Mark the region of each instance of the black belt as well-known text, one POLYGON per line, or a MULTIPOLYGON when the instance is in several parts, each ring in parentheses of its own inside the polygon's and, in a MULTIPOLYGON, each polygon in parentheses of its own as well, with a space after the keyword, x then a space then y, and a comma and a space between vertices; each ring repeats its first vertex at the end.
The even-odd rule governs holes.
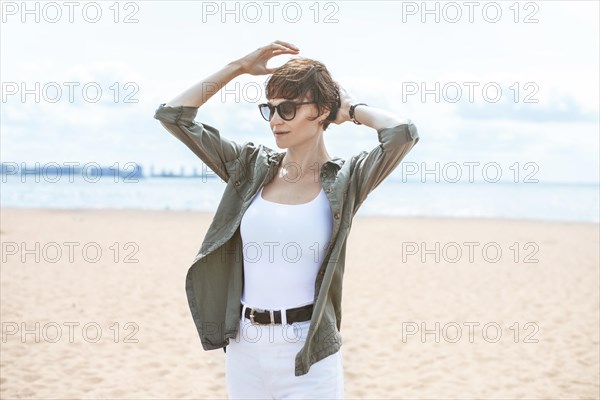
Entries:
MULTIPOLYGON (((247 307, 245 311, 245 317, 251 320, 251 323, 268 325, 273 324, 281 324, 282 322, 280 309, 276 311, 268 310, 253 309, 247 307)), ((312 316, 313 304, 286 310, 286 316, 288 324, 310 320, 312 316)), ((240 306, 240 314, 243 309, 243 303, 240 306)))

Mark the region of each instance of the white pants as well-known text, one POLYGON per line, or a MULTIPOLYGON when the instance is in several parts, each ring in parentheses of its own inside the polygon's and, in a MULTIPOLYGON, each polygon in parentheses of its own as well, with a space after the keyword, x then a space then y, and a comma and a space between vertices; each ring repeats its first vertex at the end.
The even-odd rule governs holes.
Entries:
POLYGON ((298 322, 289 325, 285 319, 285 310, 282 310, 283 323, 274 325, 253 325, 249 319, 241 318, 238 334, 235 340, 231 340, 226 349, 226 376, 229 399, 344 399, 343 357, 341 350, 313 364, 306 375, 295 376, 295 356, 302 347, 306 339, 310 321, 298 322))

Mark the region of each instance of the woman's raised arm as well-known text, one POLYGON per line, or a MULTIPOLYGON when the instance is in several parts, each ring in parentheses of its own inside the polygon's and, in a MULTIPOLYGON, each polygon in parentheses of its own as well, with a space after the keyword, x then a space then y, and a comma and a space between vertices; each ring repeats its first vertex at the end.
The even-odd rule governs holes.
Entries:
POLYGON ((236 77, 245 73, 253 75, 259 75, 270 74, 274 72, 275 68, 267 68, 266 64, 270 58, 283 54, 296 54, 300 51, 297 47, 289 43, 277 40, 271 44, 261 47, 249 54, 237 60, 228 63, 224 68, 202 80, 167 103, 166 106, 176 107, 177 106, 188 106, 197 108, 206 103, 209 99, 229 82, 236 77))
POLYGON ((291 45, 284 42, 277 41, 258 49, 244 57, 229 63, 224 68, 208 77, 182 93, 167 104, 160 104, 153 117, 160 121, 164 128, 182 142, 191 150, 211 169, 226 182, 231 179, 226 164, 238 158, 243 150, 254 143, 249 142, 240 144, 221 135, 219 130, 205 123, 199 123, 195 121, 199 107, 236 76, 246 73, 257 75, 273 72, 275 70, 266 68, 267 61, 274 56, 286 53, 295 53, 299 51, 291 45))
MULTIPOLYGON (((364 105, 356 107, 354 111, 355 120, 364 125, 376 130, 379 143, 369 152, 363 151, 358 155, 351 179, 356 181, 357 190, 354 214, 366 198, 400 163, 411 149, 417 144, 420 139, 416 126, 410 119, 403 119, 389 111, 364 105)), ((340 124, 350 121, 349 110, 351 105, 359 103, 337 82, 340 92, 341 106, 333 123, 340 124)))

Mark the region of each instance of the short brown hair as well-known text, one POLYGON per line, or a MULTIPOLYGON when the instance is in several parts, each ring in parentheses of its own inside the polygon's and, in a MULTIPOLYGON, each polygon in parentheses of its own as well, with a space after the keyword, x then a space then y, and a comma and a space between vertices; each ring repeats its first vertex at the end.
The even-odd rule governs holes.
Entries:
MULTIPOLYGON (((310 101, 315 101, 318 111, 318 115, 321 115, 324 107, 328 107, 331 111, 324 123, 324 130, 326 130, 331 121, 335 120, 340 104, 339 87, 333 79, 324 64, 317 60, 301 57, 297 57, 290 60, 280 67, 275 70, 271 76, 267 79, 266 88, 266 99, 279 98, 283 98, 288 100, 303 99, 308 93, 310 101)), ((316 120, 316 117, 310 120, 316 120)))

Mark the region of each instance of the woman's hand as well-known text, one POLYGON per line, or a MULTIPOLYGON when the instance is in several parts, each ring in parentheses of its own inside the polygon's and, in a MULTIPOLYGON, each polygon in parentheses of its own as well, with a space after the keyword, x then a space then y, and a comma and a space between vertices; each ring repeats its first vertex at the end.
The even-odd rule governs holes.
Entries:
POLYGON ((284 54, 299 54, 299 49, 292 44, 278 40, 265 46, 261 47, 249 54, 235 61, 240 65, 242 73, 247 73, 251 75, 260 75, 271 74, 278 68, 267 68, 266 65, 269 60, 273 57, 284 54))
POLYGON ((349 113, 350 105, 356 102, 350 94, 336 81, 337 86, 338 84, 341 104, 340 108, 339 108, 337 113, 336 118, 332 123, 339 125, 347 121, 351 121, 349 113))

